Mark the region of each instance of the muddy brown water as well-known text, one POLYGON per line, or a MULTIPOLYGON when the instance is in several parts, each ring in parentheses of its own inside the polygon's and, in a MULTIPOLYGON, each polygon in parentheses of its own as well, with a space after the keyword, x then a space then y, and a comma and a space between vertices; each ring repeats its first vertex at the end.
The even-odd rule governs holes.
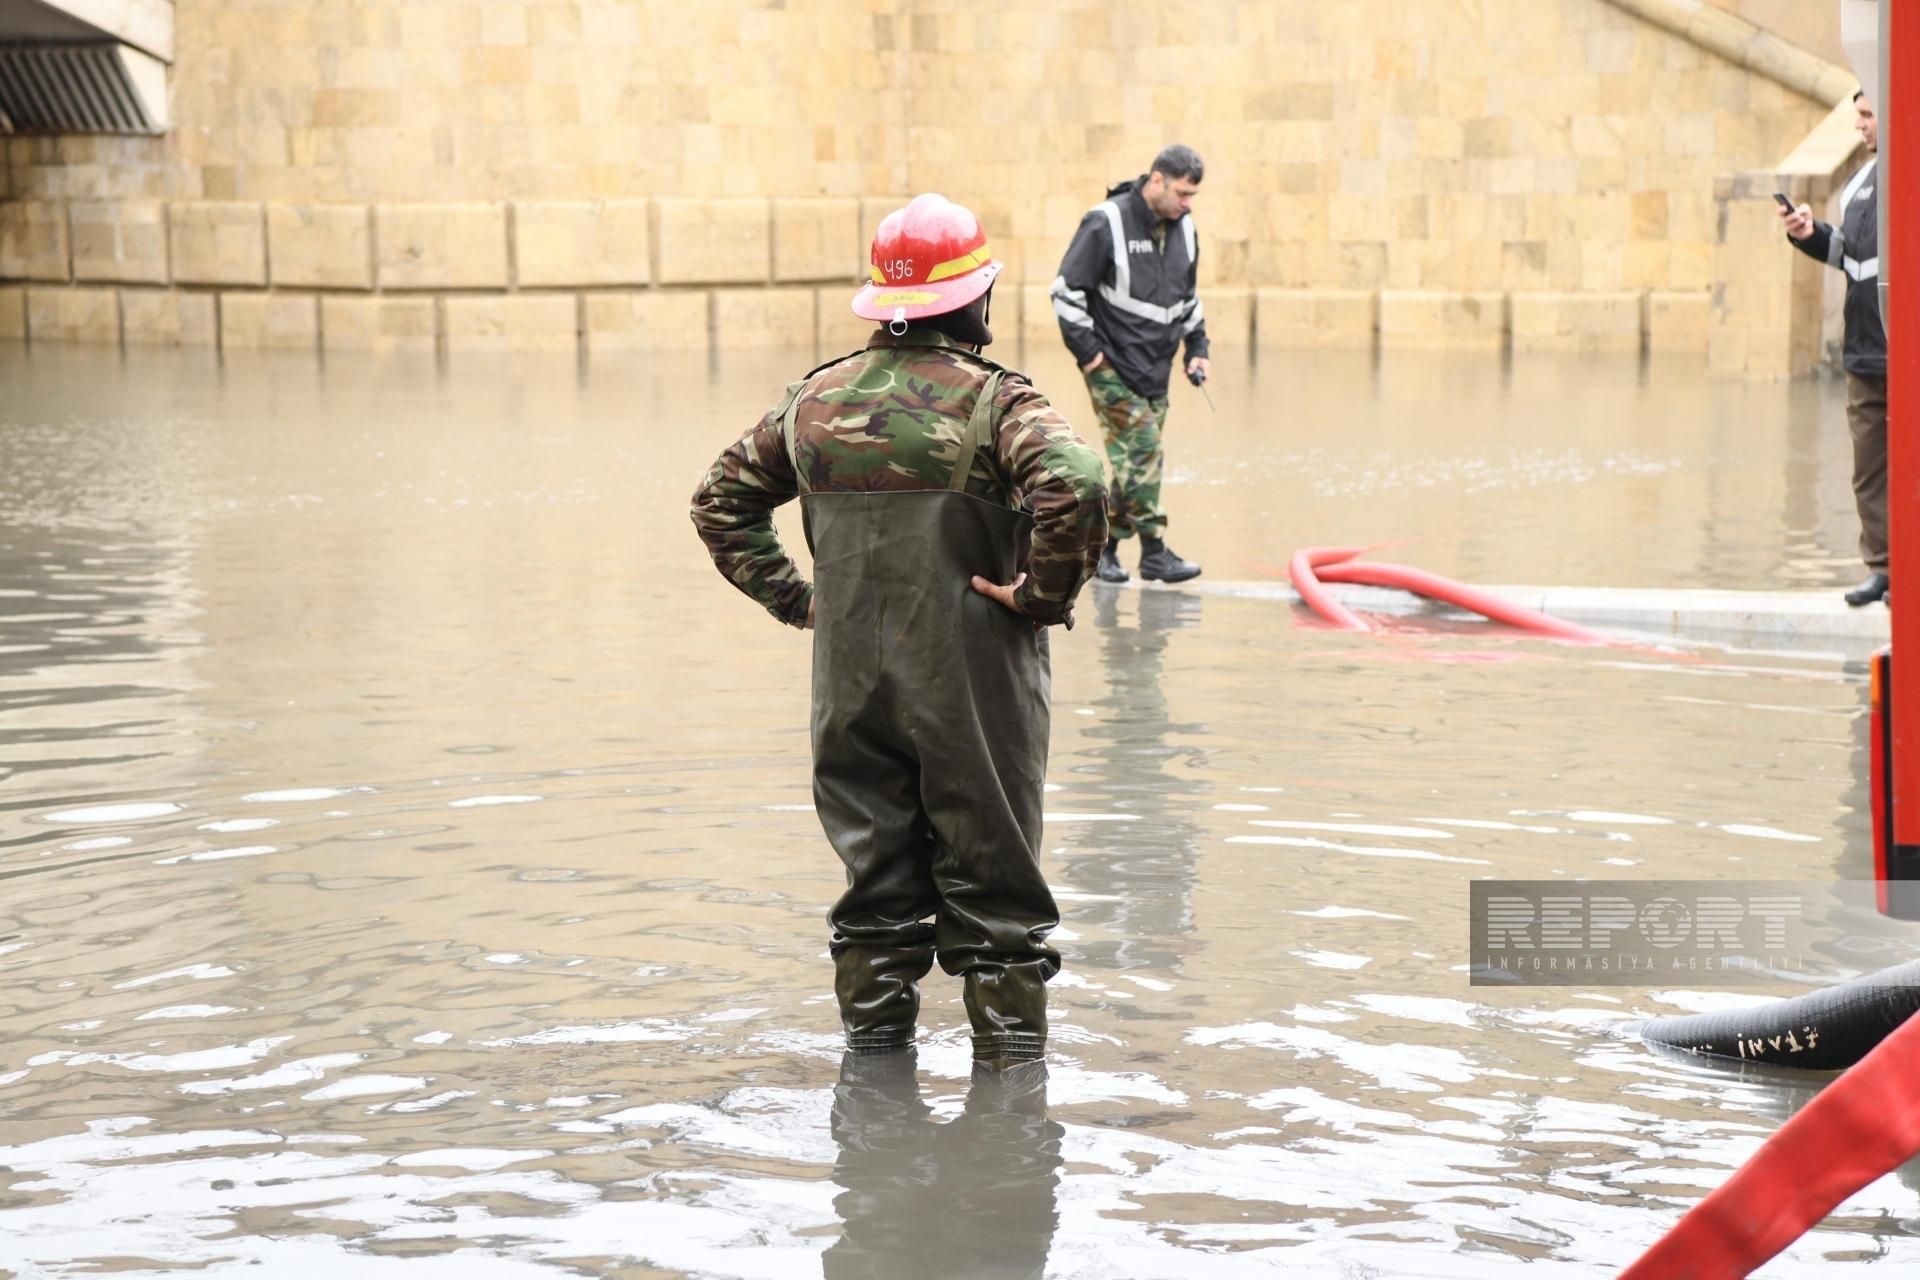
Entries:
MULTIPOLYGON (((683 510, 702 466, 811 362, 810 353, 739 353, 723 359, 364 361, 8 348, 0 360, 0 1274, 207 1272, 302 1276, 1479 1276, 1551 1261, 1551 1274, 1610 1275, 1809 1097, 1811 1083, 1654 1058, 1629 1032, 1635 1018, 1727 1004, 1712 983, 1505 989, 1466 982, 1467 883, 1481 876, 1823 880, 1867 874, 1861 668, 1832 655, 1566 648, 1460 626, 1399 625, 1386 637, 1317 632, 1281 605, 1166 589, 1091 593, 1057 647, 1046 866, 1066 913, 1045 1090, 972 1083, 957 984, 935 975, 912 1074, 842 1077, 821 915, 840 881, 808 806, 805 635, 780 629, 711 573, 683 510)), ((1840 586, 1857 576, 1838 388, 1715 382, 1687 363, 1307 355, 1220 362, 1215 413, 1179 386, 1170 423, 1172 543, 1218 578, 1270 578, 1297 544, 1393 542, 1395 557, 1474 582, 1760 588, 1840 586)), ((1916 1179, 1904 1172, 1856 1195, 1765 1274, 1819 1276, 1840 1259, 1915 1263, 1916 1179)), ((1087 405, 1064 357, 1042 349, 1030 365, 1079 424, 1087 405)), ((1896 930, 1873 956, 1831 955, 1817 982, 1920 952, 1896 930)))

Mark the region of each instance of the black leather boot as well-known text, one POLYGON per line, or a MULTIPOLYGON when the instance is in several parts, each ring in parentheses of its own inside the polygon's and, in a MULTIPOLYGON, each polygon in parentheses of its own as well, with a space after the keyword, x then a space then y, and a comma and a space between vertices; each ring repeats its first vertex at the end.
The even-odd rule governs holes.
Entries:
POLYGON ((1850 607, 1861 607, 1885 599, 1888 595, 1890 588, 1890 576, 1884 572, 1874 572, 1853 589, 1845 593, 1843 598, 1850 607))
POLYGON ((1200 565, 1183 559, 1162 541, 1142 537, 1143 550, 1140 562, 1140 572, 1143 579, 1173 583, 1184 582, 1200 575, 1203 571, 1200 565))
POLYGON ((1096 570, 1096 576, 1101 581, 1111 583, 1126 583, 1131 575, 1121 564, 1117 556, 1118 539, 1109 538, 1101 555, 1096 570))

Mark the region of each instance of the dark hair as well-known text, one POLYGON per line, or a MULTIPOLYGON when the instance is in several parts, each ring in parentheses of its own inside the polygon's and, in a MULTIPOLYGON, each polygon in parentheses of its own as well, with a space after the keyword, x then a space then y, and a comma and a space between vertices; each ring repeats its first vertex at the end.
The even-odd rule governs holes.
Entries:
POLYGON ((1198 183, 1202 181, 1204 174, 1204 163, 1196 151, 1184 144, 1171 144, 1157 154, 1149 172, 1158 172, 1170 178, 1188 180, 1198 183))
POLYGON ((1855 94, 1851 96, 1853 101, 1857 101, 1865 96, 1864 87, 1856 88, 1855 94))

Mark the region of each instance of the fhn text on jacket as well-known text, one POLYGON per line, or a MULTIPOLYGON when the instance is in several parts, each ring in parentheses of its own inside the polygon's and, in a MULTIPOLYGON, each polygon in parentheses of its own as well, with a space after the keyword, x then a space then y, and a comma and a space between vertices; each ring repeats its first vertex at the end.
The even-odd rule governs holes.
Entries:
POLYGON ((1145 176, 1113 186, 1105 199, 1083 217, 1050 290, 1065 341, 1082 367, 1103 351, 1118 377, 1135 393, 1155 400, 1167 395, 1170 365, 1182 340, 1189 358, 1209 355, 1204 312, 1197 295, 1198 236, 1190 212, 1170 223, 1153 210, 1141 195, 1145 176))

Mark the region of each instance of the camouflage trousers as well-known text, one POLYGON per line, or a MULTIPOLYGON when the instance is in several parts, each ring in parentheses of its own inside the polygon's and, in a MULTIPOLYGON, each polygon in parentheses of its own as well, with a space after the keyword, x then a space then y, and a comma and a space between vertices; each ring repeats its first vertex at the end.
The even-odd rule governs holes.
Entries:
POLYGON ((1150 399, 1133 392, 1106 364, 1085 374, 1095 414, 1102 426, 1112 478, 1109 488, 1109 533, 1116 540, 1137 534, 1144 538, 1161 539, 1168 523, 1161 496, 1164 456, 1162 432, 1169 401, 1164 396, 1150 399))

